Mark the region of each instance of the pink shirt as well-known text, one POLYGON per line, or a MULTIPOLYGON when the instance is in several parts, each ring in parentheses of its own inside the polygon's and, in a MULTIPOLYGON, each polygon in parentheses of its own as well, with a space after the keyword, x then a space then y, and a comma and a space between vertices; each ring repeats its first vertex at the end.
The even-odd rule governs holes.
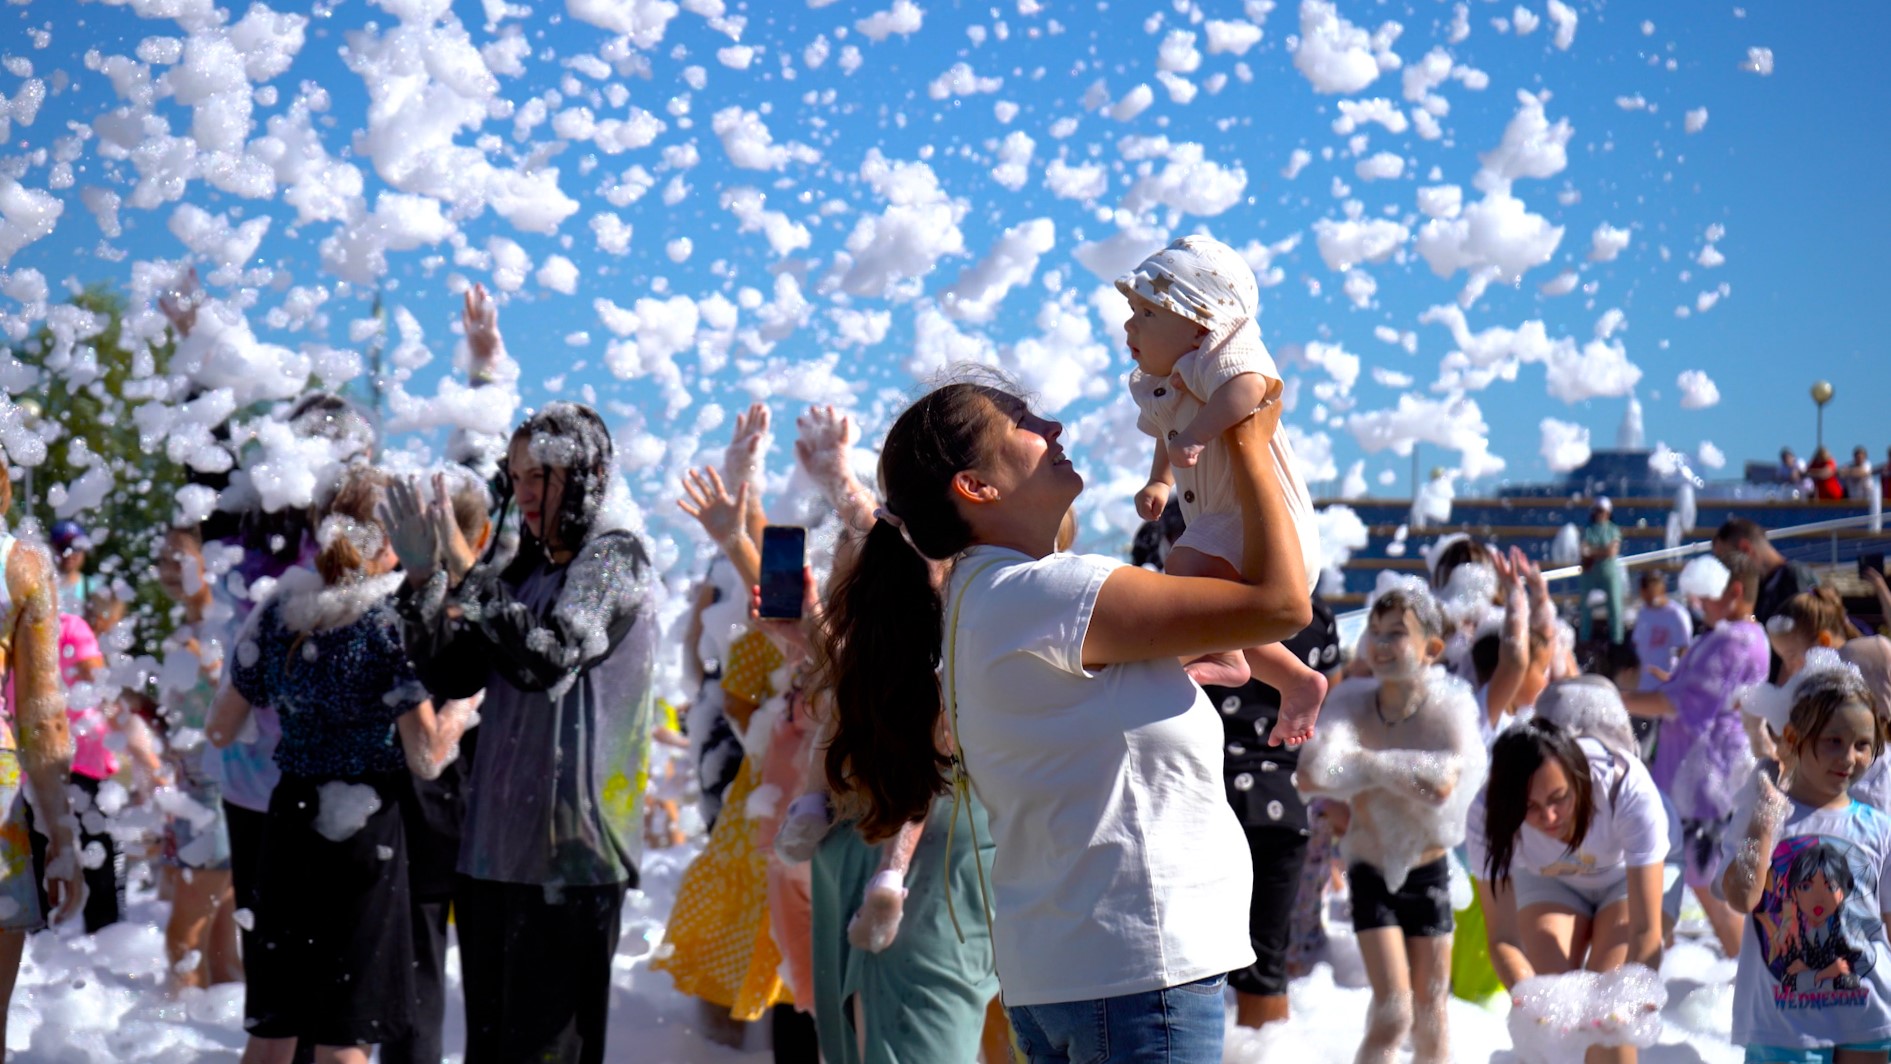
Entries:
MULTIPOLYGON (((74 746, 73 772, 101 781, 118 773, 118 762, 104 741, 112 726, 100 707, 76 708, 68 705, 69 726, 74 746)), ((103 657, 95 635, 82 616, 61 612, 59 642, 60 674, 62 683, 69 688, 81 680, 79 664, 84 661, 103 657)), ((6 714, 10 723, 14 710, 14 679, 9 673, 5 687, 6 714)))

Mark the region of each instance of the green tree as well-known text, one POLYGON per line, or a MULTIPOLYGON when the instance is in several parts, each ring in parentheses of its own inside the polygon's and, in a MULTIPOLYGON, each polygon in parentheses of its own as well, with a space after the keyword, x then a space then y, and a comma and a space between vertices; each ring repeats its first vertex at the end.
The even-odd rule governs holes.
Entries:
POLYGON ((150 653, 171 627, 172 604, 151 575, 156 543, 176 512, 175 491, 186 483, 186 469, 163 454, 145 452, 132 419, 134 383, 166 371, 173 344, 152 349, 146 364, 120 341, 126 305, 122 296, 103 285, 93 285, 67 301, 81 311, 76 342, 64 350, 48 325, 11 349, 14 358, 37 371, 33 386, 12 396, 16 402, 30 399, 38 405, 38 430, 48 446, 45 461, 30 470, 31 483, 15 482, 14 527, 24 526, 29 516, 42 531, 64 516, 84 525, 94 546, 87 567, 108 581, 122 581, 134 591, 127 618, 138 620, 136 653, 150 653), (95 483, 106 473, 111 483, 96 504, 74 507, 91 501, 70 487, 90 472, 95 483))

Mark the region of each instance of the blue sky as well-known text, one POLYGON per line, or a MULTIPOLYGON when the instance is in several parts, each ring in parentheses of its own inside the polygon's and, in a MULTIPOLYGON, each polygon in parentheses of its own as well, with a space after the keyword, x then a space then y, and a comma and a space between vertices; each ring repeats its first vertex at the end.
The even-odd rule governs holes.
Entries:
MULTIPOLYGON (((370 46, 407 10, 418 40, 463 26, 473 48, 519 33, 528 47, 452 143, 510 171, 558 169, 557 189, 577 207, 553 232, 524 231, 477 195, 446 211, 445 241, 386 254, 385 299, 412 312, 436 357, 407 386, 422 395, 445 368, 458 279, 494 282, 489 239, 513 240, 530 264, 501 311, 527 401, 594 394, 651 463, 641 481, 653 488, 721 435, 714 412, 762 395, 782 418, 813 398, 843 398, 876 429, 914 383, 913 361, 982 351, 1060 401, 1101 504, 1126 513, 1145 442, 1123 436, 1120 329, 1089 246, 1131 229, 1149 244, 1200 228, 1234 244, 1299 242, 1272 257, 1281 279, 1263 291, 1262 330, 1279 355, 1316 341, 1360 357, 1358 379, 1341 388, 1329 370, 1284 356, 1302 391, 1289 419, 1304 436, 1325 435, 1338 472, 1359 460, 1375 494, 1405 494, 1411 459, 1362 449, 1352 418, 1395 407, 1402 391, 1431 400, 1453 333, 1420 317, 1459 298, 1469 274, 1438 278, 1419 251, 1419 189, 1456 184, 1471 208, 1481 157, 1501 144, 1524 91, 1541 95, 1548 123, 1569 123, 1566 168, 1514 179, 1510 192, 1562 240, 1513 285, 1497 279, 1462 312, 1471 333, 1535 321, 1572 356, 1604 330, 1639 371, 1648 437, 1690 453, 1710 440, 1729 458, 1721 477, 1787 443, 1811 451, 1814 378, 1837 385, 1825 432, 1834 447, 1891 445, 1882 250, 1891 243, 1891 214, 1879 187, 1891 161, 1877 65, 1891 15, 1881 4, 1571 4, 1578 21, 1570 48, 1555 47, 1545 1, 1393 4, 1338 0, 1336 13, 1368 34, 1393 20, 1403 29, 1381 52, 1408 68, 1443 47, 1456 74, 1429 91, 1448 102, 1437 141, 1421 137, 1397 68, 1352 92, 1319 92, 1289 46, 1309 10, 1296 1, 1200 3, 806 4, 692 2, 669 18, 654 0, 581 0, 515 4, 492 26, 482 5, 461 0, 438 22, 423 0, 345 1, 321 7, 291 65, 269 78, 241 140, 253 157, 266 122, 312 84, 329 96, 313 127, 330 158, 362 175, 364 212, 387 190, 426 191, 385 163, 400 156, 399 137, 370 131, 365 81, 341 56, 349 35, 370 46), (1357 306, 1317 247, 1315 223, 1346 218, 1350 202, 1361 217, 1403 224, 1408 237, 1382 260, 1359 265, 1377 288, 1357 306), (516 138, 514 114, 555 89, 548 117, 582 104, 598 119, 662 121, 651 143, 610 155, 549 119, 516 138), (1008 230, 1038 258, 1000 300, 948 301, 1008 230), (784 232, 804 225, 807 243, 778 252, 761 229, 745 232, 725 201, 735 187, 755 189, 784 232), (749 110, 770 136, 740 167, 713 126, 725 108, 749 110), (1157 77, 1163 43, 1176 30, 1195 33, 1200 65, 1170 62, 1197 95, 1180 103, 1157 77), (1046 186, 1050 162, 1104 167, 1095 196, 1064 199, 1046 186), (1340 100, 1396 104, 1402 132, 1373 124, 1336 134, 1340 100), (1262 38, 1241 54, 1210 50, 1207 19, 1259 24, 1262 38), (1702 370, 1719 389, 1717 405, 1684 410, 1676 376, 1702 370), (611 211, 634 230, 624 255, 599 249, 591 219, 611 211), (664 301, 615 338, 596 299, 634 310, 639 299, 664 301), (1029 161, 1001 182, 992 172, 1010 133, 1032 139, 1029 161), (1604 223, 1630 234, 1614 261, 1591 261, 1591 234, 1604 223), (552 254, 576 267, 569 295, 534 278, 552 254), (1399 159, 1400 177, 1365 181, 1354 167, 1384 152, 1399 159), (971 94, 935 99, 928 87, 960 62, 971 94), (653 187, 636 199, 602 190, 641 166, 653 187), (1520 6, 1542 22, 1526 35, 1492 25, 1520 6), (1113 110, 1142 84, 1153 102, 1124 122, 1113 110), (1752 46, 1773 50, 1770 76, 1740 69, 1752 46), (1576 290, 1550 297, 1539 286, 1574 270, 1576 290), (600 24, 642 17, 629 44, 600 24), (1696 262, 1715 224, 1720 266, 1696 262), (1282 175, 1297 148, 1312 157, 1293 179, 1282 175), (1687 134, 1683 115, 1705 106, 1707 124, 1687 134), (1210 168, 1166 185, 1195 156, 1210 168), (681 237, 694 245, 680 263, 665 251, 681 237), (1414 351, 1374 335, 1413 333, 1414 351), (718 332, 712 304, 737 322, 718 332)), ((136 164, 78 144, 73 187, 56 188, 57 140, 120 103, 85 53, 136 55, 143 37, 186 36, 175 21, 139 18, 129 7, 41 2, 0 10, 8 59, 30 61, 32 78, 71 80, 6 141, 6 174, 67 204, 55 230, 11 257, 54 281, 130 283, 135 262, 189 254, 167 227, 180 201, 238 222, 270 216, 271 228, 218 296, 253 287, 252 323, 266 340, 348 346, 373 286, 338 284, 319 247, 347 223, 300 224, 282 186, 255 197, 220 191, 196 175, 176 201, 120 210, 124 235, 107 241, 78 194, 88 184, 129 194, 136 164), (271 329, 265 316, 295 286, 320 286, 331 298, 296 329, 271 329)), ((1548 394, 1545 366, 1529 361, 1473 392, 1505 472, 1484 482, 1547 478, 1538 427, 1546 417, 1589 428, 1594 446, 1612 446, 1626 401, 1614 395, 1568 404, 1548 394)), ((161 97, 152 109, 179 134, 192 132, 190 109, 161 97)), ((1423 445, 1422 464, 1458 466, 1459 452, 1423 445)), ((23 65, 0 69, 0 94, 19 96, 23 65)), ((466 70, 433 69, 435 86, 466 70)))

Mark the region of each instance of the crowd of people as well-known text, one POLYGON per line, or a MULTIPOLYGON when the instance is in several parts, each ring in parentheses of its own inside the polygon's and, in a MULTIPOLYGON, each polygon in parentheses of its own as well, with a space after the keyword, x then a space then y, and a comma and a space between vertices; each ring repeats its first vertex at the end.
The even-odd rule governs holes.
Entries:
POLYGON ((1809 460, 1800 460, 1790 447, 1782 448, 1776 474, 1780 483, 1788 485, 1805 498, 1832 501, 1848 499, 1863 500, 1871 498, 1875 489, 1880 500, 1891 494, 1891 448, 1887 448, 1885 461, 1875 469, 1870 461, 1868 448, 1861 445, 1853 448, 1850 464, 1841 467, 1831 451, 1820 444, 1809 460))
MULTIPOLYGON (((1652 980, 1691 891, 1723 955, 1738 960, 1733 1032, 1751 1062, 1884 1062, 1891 1043, 1891 960, 1878 886, 1891 865, 1891 773, 1880 758, 1891 717, 1891 641, 1859 631, 1836 595, 1776 552, 1753 521, 1730 519, 1671 595, 1665 572, 1642 573, 1637 603, 1611 600, 1611 637, 1635 650, 1580 668, 1574 632, 1537 563, 1517 548, 1452 535, 1431 546, 1425 577, 1386 575, 1352 647, 1315 591, 1321 558, 1311 504, 1281 425, 1281 375, 1258 338, 1255 277, 1226 244, 1189 236, 1125 276, 1131 395, 1154 450, 1134 559, 1071 553, 1084 478, 1063 452, 1062 429, 996 374, 967 372, 922 394, 887 427, 873 484, 852 465, 861 427, 828 406, 796 419, 791 489, 769 496, 772 414, 760 403, 738 417, 722 462, 688 472, 676 503, 714 548, 678 624, 663 626, 663 584, 644 538, 622 521, 611 433, 590 407, 554 401, 498 439, 456 438, 449 463, 423 474, 383 461, 372 426, 340 398, 315 393, 286 407, 284 423, 333 454, 314 507, 271 511, 233 475, 220 513, 160 536, 151 571, 176 608, 160 653, 135 662, 121 594, 86 575, 86 530, 57 524, 46 543, 0 539, 10 722, 0 733, 0 981, 10 993, 25 935, 81 911, 88 934, 120 918, 131 864, 160 868, 175 986, 244 983, 245 1061, 440 1061, 449 933, 459 945, 468 1062, 602 1061, 624 900, 639 885, 659 659, 680 654, 688 704, 677 708, 707 837, 682 878, 653 966, 701 1004, 704 1034, 733 1044, 766 1018, 777 1061, 1220 1061, 1229 1020, 1252 1029, 1289 1019, 1289 980, 1311 970, 1342 901, 1371 987, 1358 1061, 1452 1060, 1447 1001, 1510 1001, 1513 1036, 1583 1045, 1591 1062, 1632 1060, 1660 1003, 1652 980), (771 523, 810 530, 798 618, 762 617, 763 543, 771 523)), ((478 289, 466 301, 471 386, 504 381, 496 315, 478 289)), ((1619 544, 1603 499, 1583 540, 1585 578, 1621 587, 1619 544)))

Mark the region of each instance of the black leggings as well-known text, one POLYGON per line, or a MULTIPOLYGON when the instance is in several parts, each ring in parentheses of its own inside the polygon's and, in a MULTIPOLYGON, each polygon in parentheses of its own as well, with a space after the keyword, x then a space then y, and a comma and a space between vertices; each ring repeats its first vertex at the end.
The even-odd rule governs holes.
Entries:
POLYGON ((1229 973, 1228 982, 1237 992, 1256 996, 1278 996, 1288 993, 1287 957, 1300 875, 1308 843, 1307 835, 1285 828, 1245 826, 1254 871, 1249 920, 1249 937, 1257 961, 1250 967, 1229 973))
POLYGON ((619 940, 621 911, 628 885, 565 886, 550 900, 546 886, 497 882, 460 876, 454 902, 462 961, 467 1033, 465 1064, 555 1064, 602 1064, 611 993, 611 965, 619 940))

